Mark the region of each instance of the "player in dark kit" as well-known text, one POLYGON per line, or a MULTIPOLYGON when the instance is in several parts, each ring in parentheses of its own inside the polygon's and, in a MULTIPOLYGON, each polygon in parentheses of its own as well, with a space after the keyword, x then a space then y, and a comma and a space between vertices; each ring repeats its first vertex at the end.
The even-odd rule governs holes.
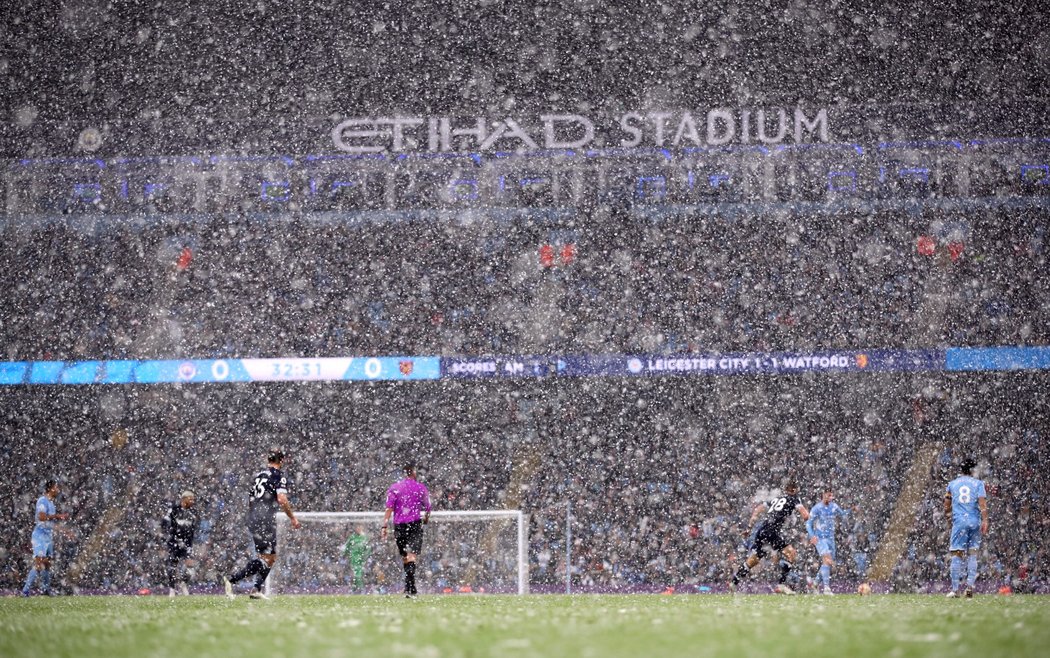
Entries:
POLYGON ((729 587, 734 592, 743 578, 747 575, 771 549, 782 557, 779 580, 775 591, 786 594, 794 594, 786 582, 790 570, 797 557, 797 551, 783 536, 783 525, 793 512, 797 511, 805 522, 810 516, 806 507, 802 504, 797 483, 789 481, 784 488, 784 494, 771 500, 767 506, 756 507, 752 520, 765 508, 765 516, 754 530, 748 558, 733 577, 729 587))
POLYGON ((288 489, 287 480, 280 469, 284 459, 283 453, 279 450, 273 450, 268 457, 268 467, 255 475, 249 497, 249 507, 247 523, 258 557, 252 560, 243 568, 223 581, 227 598, 234 598, 233 584, 250 576, 255 575, 254 589, 249 596, 254 599, 263 599, 267 598, 262 591, 262 587, 276 559, 276 512, 280 509, 289 517, 293 530, 301 527, 287 498, 288 489))
MULTIPOLYGON (((195 494, 189 490, 182 492, 179 502, 172 503, 167 516, 162 522, 167 530, 167 544, 168 548, 167 573, 169 596, 175 596, 180 562, 188 557, 191 548, 199 525, 199 516, 195 506, 195 494)), ((187 582, 184 578, 180 583, 180 590, 183 595, 189 595, 187 582)))

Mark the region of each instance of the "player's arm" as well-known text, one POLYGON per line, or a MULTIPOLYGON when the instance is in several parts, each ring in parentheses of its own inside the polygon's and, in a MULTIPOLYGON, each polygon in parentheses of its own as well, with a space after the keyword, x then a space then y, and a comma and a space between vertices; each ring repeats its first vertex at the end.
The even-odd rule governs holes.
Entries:
POLYGON ((951 525, 952 521, 952 495, 950 491, 945 493, 944 500, 944 505, 943 505, 945 517, 948 524, 951 525))
POLYGON ((424 525, 428 524, 431 511, 431 505, 430 498, 428 490, 424 490, 424 498, 423 500, 425 512, 422 521, 424 525))
POLYGON ((982 496, 978 498, 978 505, 981 515, 981 534, 987 534, 989 527, 989 518, 986 497, 982 496))
POLYGON ((389 521, 393 513, 393 508, 388 504, 385 510, 382 528, 381 533, 382 538, 385 539, 387 536, 389 521))
POLYGON ((755 505, 750 516, 748 526, 752 526, 766 509, 766 505, 760 503, 755 505))
POLYGON ((809 510, 801 503, 796 506, 796 510, 800 515, 803 520, 807 522, 807 526, 811 517, 809 510))
POLYGON ((38 519, 40 522, 44 522, 56 520, 67 520, 69 514, 65 513, 47 514, 46 511, 41 510, 38 514, 38 519))
POLYGON ((811 515, 805 522, 805 527, 807 534, 809 543, 812 545, 816 545, 818 540, 812 528, 813 518, 811 515))
POLYGON ((389 522, 393 514, 398 498, 396 487, 392 486, 388 489, 386 499, 384 516, 381 534, 382 539, 386 539, 388 530, 389 522))
POLYGON ((288 499, 287 494, 283 492, 279 492, 277 495, 277 501, 280 508, 290 520, 293 529, 299 529, 301 524, 296 517, 293 509, 288 499))

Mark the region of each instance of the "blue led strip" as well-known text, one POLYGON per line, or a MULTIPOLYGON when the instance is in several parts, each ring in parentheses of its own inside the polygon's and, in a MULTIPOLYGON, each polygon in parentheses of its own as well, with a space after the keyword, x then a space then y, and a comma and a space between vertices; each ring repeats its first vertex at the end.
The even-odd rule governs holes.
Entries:
POLYGON ((0 385, 15 385, 25 383, 25 377, 29 367, 29 363, 25 362, 6 362, 0 364, 0 385))
POLYGON ((943 350, 862 350, 858 351, 822 351, 802 353, 772 352, 706 354, 646 355, 538 356, 500 356, 472 358, 447 358, 442 360, 442 377, 474 379, 560 376, 565 377, 647 377, 732 375, 737 374, 762 374, 773 375, 806 372, 895 372, 944 370, 945 359, 943 350))
POLYGON ((395 381, 432 380, 440 378, 440 360, 436 357, 407 357, 292 358, 278 359, 129 360, 61 362, 57 361, 0 363, 0 385, 41 384, 139 384, 322 381, 395 381))
POLYGON ((49 361, 0 363, 0 386, 35 385, 222 383, 321 381, 414 381, 448 379, 504 379, 560 377, 666 377, 738 375, 786 375, 810 372, 823 373, 1050 370, 1050 347, 992 347, 988 348, 949 348, 945 350, 842 350, 806 352, 764 352, 627 355, 538 355, 449 358, 418 356, 170 360, 49 361))
POLYGON ((989 348, 947 348, 946 353, 946 371, 1001 371, 1024 370, 1050 370, 1050 347, 991 347, 989 348))

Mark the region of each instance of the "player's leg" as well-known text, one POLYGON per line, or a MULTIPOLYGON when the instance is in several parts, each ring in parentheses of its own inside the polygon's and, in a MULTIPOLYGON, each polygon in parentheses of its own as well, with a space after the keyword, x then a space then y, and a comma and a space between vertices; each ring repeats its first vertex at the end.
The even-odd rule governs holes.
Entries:
POLYGON ((242 568, 224 579, 224 583, 227 597, 234 597, 232 585, 242 580, 253 576, 257 576, 264 571, 268 574, 274 558, 275 531, 274 527, 274 539, 271 540, 268 528, 259 526, 248 526, 257 555, 253 558, 242 568), (263 559, 265 556, 271 558, 268 563, 263 559))
POLYGON ((37 568, 38 574, 40 581, 40 589, 43 594, 47 595, 51 595, 51 573, 50 569, 53 552, 53 542, 51 536, 40 538, 40 541, 34 541, 34 562, 37 568))
POLYGON ((761 557, 765 555, 766 551, 760 544, 756 544, 732 578, 730 585, 730 589, 735 591, 742 579, 748 576, 753 568, 759 564, 761 557))
POLYGON ((20 595, 26 597, 30 596, 31 589, 38 575, 38 570, 34 561, 34 566, 29 571, 20 595))
POLYGON ((169 559, 168 563, 169 573, 169 595, 173 595, 177 583, 180 594, 185 595, 189 594, 188 584, 189 578, 189 573, 186 569, 185 561, 189 556, 189 548, 181 545, 169 546, 169 559))
POLYGON ((964 551, 958 550, 952 550, 951 553, 949 572, 950 570, 951 590, 948 595, 952 597, 958 595, 964 567, 962 556, 964 551))
POLYGON ((262 560, 260 555, 251 559, 246 565, 229 576, 227 579, 230 583, 236 583, 246 578, 256 575, 266 568, 266 563, 262 560))
POLYGON ((416 596, 418 593, 415 579, 418 555, 421 551, 422 545, 422 523, 418 521, 407 525, 405 536, 405 551, 403 559, 403 563, 405 572, 405 591, 407 596, 416 596))
POLYGON ((830 554, 822 555, 822 563, 819 571, 822 583, 823 593, 828 594, 832 592, 830 585, 831 570, 833 565, 833 560, 830 554))
POLYGON ((189 590, 188 585, 190 578, 190 573, 185 562, 189 557, 189 547, 182 547, 180 551, 178 558, 179 563, 176 567, 181 567, 181 573, 179 579, 179 591, 181 595, 189 595, 189 590))
POLYGON ((738 569, 731 580, 729 587, 731 591, 735 591, 743 578, 747 577, 752 569, 759 564, 761 558, 767 554, 767 548, 768 540, 766 537, 765 526, 762 523, 753 530, 746 547, 750 550, 748 556, 738 569))
POLYGON ((830 582, 831 570, 833 566, 835 553, 834 544, 831 540, 822 539, 817 542, 816 548, 821 560, 821 565, 819 569, 819 573, 823 591, 824 594, 831 594, 830 582))
POLYGON ((265 598, 262 592, 263 587, 268 576, 276 560, 277 556, 274 545, 270 553, 260 554, 259 558, 263 563, 263 569, 256 574, 253 592, 249 595, 253 598, 265 598))
POLYGON ((41 589, 47 589, 43 585, 43 575, 48 569, 48 559, 51 553, 51 543, 48 537, 34 530, 31 540, 33 559, 33 566, 27 576, 22 592, 22 596, 29 596, 32 587, 35 581, 39 578, 41 579, 41 589))
POLYGON ((406 596, 411 596, 411 588, 414 583, 415 561, 415 555, 409 552, 407 544, 407 531, 403 526, 399 527, 395 524, 395 539, 398 551, 403 563, 403 569, 405 573, 404 580, 404 592, 406 596))
POLYGON ((363 578, 364 574, 364 567, 363 563, 359 563, 352 566, 352 587, 356 590, 361 590, 364 586, 364 582, 363 578))
POLYGON ((404 593, 406 597, 413 597, 417 594, 415 580, 417 555, 421 547, 422 536, 421 531, 421 523, 395 524, 395 542, 402 560, 405 577, 404 593))
POLYGON ((962 578, 964 566, 963 559, 963 554, 966 548, 965 537, 965 528, 957 525, 953 524, 950 537, 950 542, 949 551, 951 556, 949 568, 951 583, 951 590, 948 594, 949 598, 957 596, 962 578))
POLYGON ((972 598, 973 596, 978 570, 978 559, 976 550, 972 550, 968 555, 967 562, 967 572, 966 587, 964 593, 967 598, 972 598))
POLYGON ((968 528, 966 540, 968 553, 967 566, 967 586, 965 592, 966 598, 972 598, 975 585, 978 573, 978 561, 977 552, 980 546, 981 537, 979 527, 968 528))
POLYGON ((795 548, 781 539, 779 548, 775 543, 772 547, 778 551, 781 558, 780 565, 780 573, 776 590, 781 593, 786 594, 793 594, 794 592, 787 584, 787 578, 798 556, 795 548))
MULTIPOLYGON (((33 566, 29 572, 22 591, 22 596, 29 596, 32 587, 38 577, 45 569, 45 558, 39 555, 34 554, 33 562, 33 566)), ((34 539, 34 553, 36 553, 36 543, 34 539)))
POLYGON ((166 562, 166 576, 168 584, 169 596, 174 596, 179 562, 178 553, 177 548, 169 543, 168 550, 168 554, 166 562))
POLYGON ((244 579, 257 575, 267 568, 266 562, 262 559, 264 555, 259 555, 249 560, 246 565, 226 578, 227 583, 236 583, 244 579))
POLYGON ((263 564, 263 568, 256 573, 253 592, 249 595, 253 598, 265 598, 262 592, 263 586, 277 558, 276 543, 276 522, 271 522, 266 527, 259 530, 259 540, 256 544, 257 551, 263 564))
POLYGON ((403 559, 403 566, 405 574, 405 586, 404 590, 406 595, 413 596, 416 594, 415 582, 416 562, 416 554, 412 553, 407 553, 403 559))
POLYGON ((50 568, 51 564, 51 549, 49 545, 47 556, 41 560, 42 569, 39 573, 40 579, 41 591, 46 595, 51 595, 51 572, 50 568))

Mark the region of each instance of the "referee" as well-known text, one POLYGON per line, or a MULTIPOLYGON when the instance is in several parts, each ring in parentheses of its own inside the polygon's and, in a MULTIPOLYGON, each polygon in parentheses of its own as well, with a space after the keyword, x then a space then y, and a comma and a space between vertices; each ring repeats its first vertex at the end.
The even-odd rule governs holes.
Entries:
POLYGON ((417 556, 421 550, 423 537, 422 526, 428 523, 431 510, 428 488, 416 480, 416 467, 414 463, 408 463, 403 468, 405 478, 391 485, 387 492, 386 507, 382 529, 382 539, 386 539, 390 519, 393 517, 395 542, 402 558, 405 575, 405 597, 411 599, 418 595, 415 583, 415 577, 417 556))

